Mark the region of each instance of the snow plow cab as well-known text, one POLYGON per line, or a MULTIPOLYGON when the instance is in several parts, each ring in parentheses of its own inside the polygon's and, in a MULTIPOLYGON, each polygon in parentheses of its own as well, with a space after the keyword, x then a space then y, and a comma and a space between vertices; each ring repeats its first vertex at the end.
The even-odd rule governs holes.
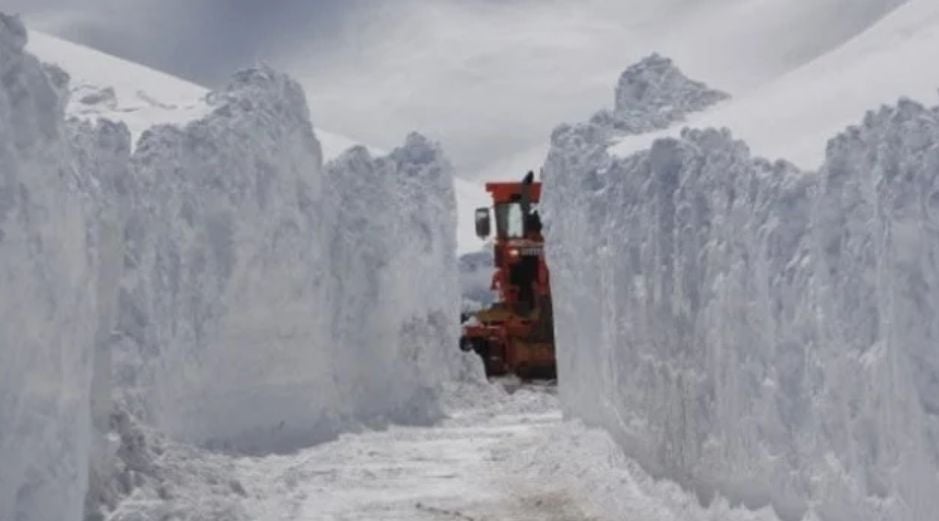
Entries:
POLYGON ((542 186, 540 182, 535 182, 533 173, 529 172, 522 182, 498 182, 486 184, 486 189, 492 197, 493 208, 478 208, 475 214, 476 234, 483 239, 488 239, 492 231, 492 213, 495 221, 494 254, 494 269, 491 288, 498 296, 493 305, 470 315, 464 322, 460 348, 465 351, 474 351, 482 357, 488 376, 514 374, 524 379, 537 378, 555 378, 556 372, 553 320, 549 274, 544 255, 544 241, 538 207, 542 186))

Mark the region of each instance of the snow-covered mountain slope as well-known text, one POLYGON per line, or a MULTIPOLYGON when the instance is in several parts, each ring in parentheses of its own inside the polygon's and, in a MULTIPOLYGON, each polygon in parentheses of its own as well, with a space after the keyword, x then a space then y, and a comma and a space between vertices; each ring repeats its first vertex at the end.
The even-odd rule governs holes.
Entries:
MULTIPOLYGON (((728 127, 736 137, 744 139, 755 152, 765 157, 786 159, 806 168, 817 168, 824 158, 827 139, 856 120, 857 115, 872 107, 904 97, 931 103, 939 85, 939 69, 933 66, 939 59, 939 4, 926 0, 913 0, 901 6, 865 31, 831 51, 751 92, 690 119, 686 125, 697 127, 728 127)), ((660 133, 628 137, 612 149, 616 155, 626 155, 649 146, 654 139, 678 134, 684 124, 660 133)))
POLYGON ((69 115, 90 119, 103 118, 124 122, 135 137, 154 125, 186 122, 204 115, 209 111, 204 99, 207 89, 169 75, 42 33, 31 31, 27 50, 46 62, 58 65, 69 73, 71 94, 68 110, 69 115))
MULTIPOLYGON (((557 129, 545 169, 545 222, 554 296, 562 397, 568 412, 609 429, 628 453, 654 474, 676 481, 708 502, 719 496, 754 509, 770 506, 781 519, 926 521, 939 509, 939 407, 936 403, 939 355, 935 350, 939 239, 935 227, 939 110, 908 101, 871 113, 829 142, 820 172, 801 171, 789 163, 764 161, 724 130, 686 130, 672 138, 626 137, 630 146, 652 145, 624 158, 609 154, 606 127, 596 121, 557 129)), ((900 20, 931 20, 932 6, 912 2, 881 22, 888 28, 900 20)), ((782 117, 805 110, 797 103, 808 98, 792 85, 789 95, 762 109, 782 117)), ((838 111, 867 99, 867 93, 828 114, 815 104, 816 120, 801 122, 815 131, 837 123, 838 111)), ((931 26, 905 40, 928 46, 910 53, 921 57, 934 52, 931 26)), ((865 64, 876 52, 857 63, 851 86, 872 73, 865 64)), ((912 89, 938 80, 930 70, 910 83, 912 89)), ((871 97, 903 86, 873 82, 871 97)), ((711 107, 715 115, 736 106, 733 101, 711 107)), ((776 137, 784 151, 791 136, 781 131, 776 137)), ((898 58, 894 48, 877 39, 887 56, 898 58)), ((853 46, 841 50, 856 57, 853 46)))

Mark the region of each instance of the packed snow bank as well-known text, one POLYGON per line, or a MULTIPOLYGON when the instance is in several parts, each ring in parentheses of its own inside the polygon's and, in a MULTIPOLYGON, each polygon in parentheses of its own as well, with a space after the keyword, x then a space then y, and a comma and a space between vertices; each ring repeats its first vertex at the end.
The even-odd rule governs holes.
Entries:
POLYGON ((145 132, 132 159, 133 176, 126 185, 130 211, 124 224, 124 270, 113 342, 115 386, 129 409, 168 434, 199 443, 224 442, 243 448, 277 448, 311 438, 338 399, 319 383, 330 378, 324 278, 328 269, 318 240, 323 236, 324 210, 321 205, 320 150, 308 118, 302 90, 284 77, 263 70, 240 73, 225 90, 212 94, 213 114, 183 127, 159 126, 145 132))
POLYGON ((807 514, 828 521, 868 520, 925 521, 939 511, 939 388, 939 353, 935 350, 937 295, 936 167, 939 161, 939 111, 904 102, 869 115, 861 126, 850 128, 830 144, 824 169, 817 175, 752 157, 747 146, 719 130, 683 131, 677 139, 656 140, 651 149, 618 159, 573 127, 559 128, 545 170, 545 215, 555 306, 562 399, 568 412, 609 429, 624 449, 654 475, 675 480, 709 503, 716 495, 755 509, 771 505, 781 520, 794 521, 807 514))
POLYGON ((27 32, 17 19, 0 15, 0 217, 0 354, 0 519, 31 521, 79 519, 86 481, 89 446, 90 388, 96 327, 96 282, 97 260, 92 251, 98 246, 87 216, 89 208, 80 191, 81 180, 69 163, 68 141, 63 119, 65 97, 61 93, 67 78, 60 70, 44 69, 35 58, 23 52, 27 32))
MULTIPOLYGON (((721 499, 703 507, 695 496, 673 482, 654 478, 633 459, 626 455, 609 433, 602 429, 586 427, 581 421, 563 421, 541 429, 537 438, 509 453, 506 459, 512 479, 519 482, 539 482, 549 475, 553 482, 582 505, 586 506, 586 518, 595 521, 649 520, 662 521, 780 521, 770 507, 754 511, 721 499)), ((510 398, 519 402, 518 392, 510 398)))
POLYGON ((424 421, 433 414, 434 388, 453 375, 458 308, 451 170, 438 149, 416 135, 390 156, 372 161, 361 147, 338 159, 324 172, 319 144, 313 133, 302 89, 286 77, 262 68, 238 74, 227 88, 208 97, 213 113, 184 127, 160 126, 145 132, 133 157, 133 185, 129 190, 132 209, 125 225, 126 255, 114 347, 116 387, 132 412, 179 440, 255 451, 286 450, 329 437, 354 423, 376 421, 424 421))
POLYGON ((411 134, 404 145, 385 157, 373 158, 363 146, 354 148, 327 165, 328 199, 336 206, 328 218, 335 220, 325 246, 330 258, 329 293, 336 385, 357 418, 386 417, 393 420, 409 422, 427 420, 438 414, 433 390, 452 378, 459 367, 455 353, 459 307, 455 251, 456 221, 452 169, 439 148, 418 134, 411 134))
POLYGON ((0 31, 2 83, 0 90, 0 151, 5 169, 0 174, 0 306, 11 327, 2 332, 0 463, 0 517, 27 520, 77 518, 86 489, 92 517, 132 491, 147 465, 140 453, 141 435, 118 429, 130 418, 150 431, 204 446, 263 452, 289 450, 364 424, 424 423, 440 414, 439 395, 452 379, 478 379, 478 368, 456 350, 459 309, 452 169, 437 146, 415 134, 387 157, 372 158, 364 148, 355 148, 326 169, 301 87, 287 77, 264 68, 239 73, 225 89, 205 96, 205 115, 183 126, 159 125, 143 131, 133 153, 128 126, 84 114, 64 125, 67 75, 22 52, 27 34, 17 20, 4 18, 0 31))

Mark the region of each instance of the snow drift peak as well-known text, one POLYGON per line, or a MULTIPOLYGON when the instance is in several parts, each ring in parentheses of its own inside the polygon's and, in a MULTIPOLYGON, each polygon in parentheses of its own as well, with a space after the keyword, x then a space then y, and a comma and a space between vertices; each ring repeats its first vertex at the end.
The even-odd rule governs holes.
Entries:
POLYGON ((687 116, 730 98, 728 94, 711 88, 701 82, 690 79, 668 58, 654 54, 627 68, 623 73, 616 88, 614 110, 603 110, 594 115, 588 123, 572 127, 564 126, 555 131, 552 140, 563 140, 566 133, 573 131, 589 143, 604 144, 613 138, 650 132, 667 128, 677 122, 684 121, 687 116))
POLYGON ((408 159, 413 161, 426 162, 434 160, 440 154, 440 150, 438 146, 420 133, 416 132, 412 132, 407 136, 403 147, 397 150, 396 153, 407 154, 408 159))
POLYGON ((615 114, 626 116, 636 113, 661 112, 683 115, 701 110, 730 97, 726 94, 710 88, 704 83, 689 79, 670 59, 653 53, 624 71, 619 80, 615 96, 615 114))

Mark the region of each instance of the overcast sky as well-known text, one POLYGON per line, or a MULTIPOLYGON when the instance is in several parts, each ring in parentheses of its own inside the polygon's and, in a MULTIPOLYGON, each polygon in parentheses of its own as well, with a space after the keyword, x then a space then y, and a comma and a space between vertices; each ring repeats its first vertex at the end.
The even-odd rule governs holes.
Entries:
POLYGON ((0 0, 3 10, 22 13, 32 27, 158 68, 208 86, 221 82, 238 68, 273 59, 289 41, 301 37, 310 45, 329 39, 349 11, 354 9, 359 0, 0 0))
POLYGON ((618 73, 653 50, 674 58, 690 75, 737 94, 803 62, 866 25, 903 0, 529 0, 0 0, 0 10, 23 13, 27 25, 182 77, 208 87, 218 86, 235 70, 262 61, 288 72, 304 84, 316 125, 380 148, 391 149, 411 130, 419 130, 442 143, 463 176, 507 177, 538 167, 538 153, 557 124, 584 120, 598 109, 610 106, 618 73), (741 47, 742 39, 753 44, 741 47))

